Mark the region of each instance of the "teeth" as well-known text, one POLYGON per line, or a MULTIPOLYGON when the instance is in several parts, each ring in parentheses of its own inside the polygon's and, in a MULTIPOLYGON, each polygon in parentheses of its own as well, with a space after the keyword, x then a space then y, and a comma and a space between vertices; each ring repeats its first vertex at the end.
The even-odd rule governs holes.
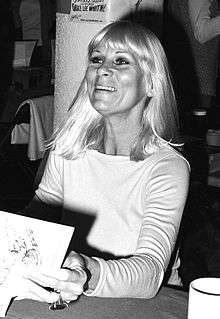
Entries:
POLYGON ((98 85, 97 84, 96 89, 103 90, 105 90, 113 92, 117 90, 113 87, 109 86, 106 86, 98 85))

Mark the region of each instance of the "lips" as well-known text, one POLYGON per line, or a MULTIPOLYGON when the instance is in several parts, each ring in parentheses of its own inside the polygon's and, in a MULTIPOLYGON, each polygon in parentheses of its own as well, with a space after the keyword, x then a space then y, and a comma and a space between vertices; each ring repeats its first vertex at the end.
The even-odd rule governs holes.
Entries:
POLYGON ((103 91, 110 92, 114 92, 118 90, 114 87, 110 86, 99 85, 96 85, 95 88, 95 90, 103 91))

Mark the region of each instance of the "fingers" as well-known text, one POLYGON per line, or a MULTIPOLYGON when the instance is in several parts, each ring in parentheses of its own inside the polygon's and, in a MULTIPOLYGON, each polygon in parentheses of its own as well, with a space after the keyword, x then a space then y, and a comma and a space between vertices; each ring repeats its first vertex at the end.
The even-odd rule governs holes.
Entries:
POLYGON ((62 269, 59 270, 52 272, 51 270, 50 275, 49 275, 40 271, 30 272, 25 275, 23 276, 37 283, 42 286, 47 287, 58 289, 57 284, 60 281, 68 281, 70 276, 70 270, 62 269))
POLYGON ((27 298, 36 300, 44 302, 51 303, 56 302, 59 298, 59 294, 55 292, 51 292, 42 287, 34 282, 28 279, 22 279, 19 286, 16 290, 17 299, 22 299, 27 298))
POLYGON ((49 291, 35 282, 29 279, 23 279, 17 288, 14 292, 16 297, 16 299, 24 299, 26 298, 40 301, 49 303, 53 303, 58 301, 60 297, 64 300, 68 302, 71 301, 76 300, 81 293, 82 293, 80 289, 76 289, 67 291, 61 291, 57 290, 53 291, 49 291))
POLYGON ((86 275, 83 269, 70 270, 68 269, 60 269, 55 271, 51 271, 49 275, 48 273, 36 272, 30 273, 24 276, 27 278, 37 283, 42 286, 47 287, 49 287, 60 290, 64 289, 68 284, 71 284, 74 288, 74 285, 78 285, 86 279, 85 277, 86 275))
MULTIPOLYGON (((82 268, 74 270, 64 269, 60 269, 56 271, 50 271, 50 275, 41 272, 30 272, 25 277, 32 282, 32 283, 42 287, 50 287, 55 290, 59 290, 62 298, 67 301, 76 300, 78 296, 83 293, 83 289, 87 276, 82 268)), ((35 287, 33 292, 29 288, 29 293, 35 294, 35 296, 39 297, 40 290, 35 287)), ((41 291, 41 298, 48 300, 48 290, 47 293, 41 291)))
POLYGON ((83 268, 85 267, 85 262, 82 256, 79 254, 73 251, 72 250, 66 259, 63 265, 63 267, 70 268, 70 269, 83 268))
POLYGON ((27 289, 30 298, 48 302, 53 303, 52 299, 58 299, 58 295, 55 293, 51 293, 47 291, 44 287, 49 287, 55 290, 59 290, 61 298, 66 301, 76 300, 83 292, 85 284, 87 280, 87 274, 85 270, 85 264, 84 259, 79 253, 71 252, 65 261, 62 269, 56 270, 40 268, 33 268, 28 271, 25 275, 26 280, 29 282, 27 289))

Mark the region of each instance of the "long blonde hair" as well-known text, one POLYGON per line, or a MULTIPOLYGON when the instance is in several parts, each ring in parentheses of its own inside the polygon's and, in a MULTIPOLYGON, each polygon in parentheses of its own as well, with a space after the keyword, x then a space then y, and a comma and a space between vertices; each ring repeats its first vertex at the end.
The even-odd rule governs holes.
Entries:
MULTIPOLYGON (((133 55, 143 73, 146 83, 151 83, 152 91, 152 97, 148 98, 143 111, 140 133, 131 151, 130 158, 137 161, 141 160, 162 146, 167 145, 178 146, 179 139, 178 132, 178 117, 175 96, 171 80, 165 53, 159 40, 151 31, 138 24, 128 21, 118 21, 110 24, 103 28, 90 42, 88 48, 88 59, 93 51, 98 45, 103 44, 119 49, 125 49, 133 55)), ((105 123, 103 118, 92 106, 88 98, 86 78, 84 78, 62 124, 55 132, 49 144, 49 146, 67 159, 73 159, 77 157, 88 149, 101 149, 103 142, 105 131, 105 123)))

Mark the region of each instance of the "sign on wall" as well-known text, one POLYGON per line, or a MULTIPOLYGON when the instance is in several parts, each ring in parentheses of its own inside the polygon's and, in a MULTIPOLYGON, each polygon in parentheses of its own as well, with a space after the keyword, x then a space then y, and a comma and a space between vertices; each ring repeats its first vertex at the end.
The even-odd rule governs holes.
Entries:
POLYGON ((78 22, 103 22, 112 21, 116 20, 126 14, 130 9, 130 0, 71 0, 70 20, 78 22))
POLYGON ((107 4, 108 0, 71 0, 71 9, 70 16, 71 20, 79 21, 84 22, 82 21, 99 22, 105 22, 106 20, 107 4))

